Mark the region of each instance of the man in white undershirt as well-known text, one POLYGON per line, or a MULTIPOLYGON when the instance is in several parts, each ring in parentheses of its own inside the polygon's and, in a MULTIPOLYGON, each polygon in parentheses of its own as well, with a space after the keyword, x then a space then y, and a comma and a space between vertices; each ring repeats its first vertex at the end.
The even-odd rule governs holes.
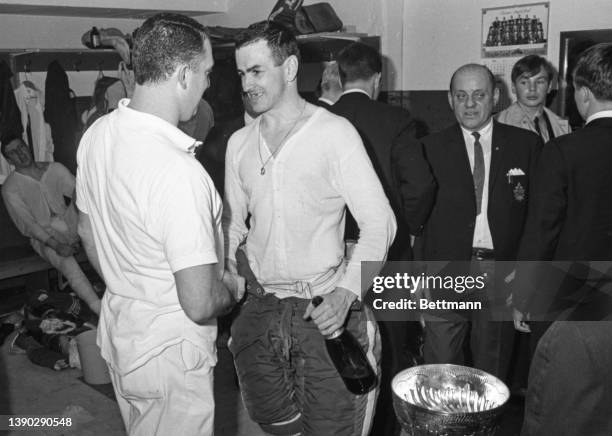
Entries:
POLYGON ((34 161, 31 151, 21 138, 6 140, 2 145, 2 155, 16 168, 7 178, 2 187, 2 195, 8 212, 16 226, 23 235, 30 238, 30 242, 33 248, 42 258, 46 260, 64 276, 72 289, 96 314, 100 315, 100 300, 90 282, 74 257, 80 249, 80 241, 77 231, 77 214, 74 201, 75 187, 75 178, 66 167, 57 162, 38 162, 34 161))
POLYGON ((295 37, 281 25, 269 22, 253 26, 240 36, 236 46, 236 61, 243 88, 254 112, 262 114, 230 138, 227 152, 224 215, 223 222, 226 240, 226 267, 232 272, 245 270, 236 260, 236 250, 246 237, 244 248, 253 277, 247 287, 247 299, 232 327, 232 339, 228 347, 233 353, 244 400, 251 416, 267 433, 276 435, 327 434, 345 435, 368 434, 376 393, 375 389, 365 395, 354 395, 348 391, 326 352, 324 337, 333 334, 345 325, 365 347, 371 365, 376 368, 380 354, 378 333, 371 311, 364 306, 359 310, 350 310, 362 297, 361 260, 383 261, 395 234, 396 224, 391 208, 357 132, 348 121, 306 102, 298 94, 297 79, 300 57, 295 37), (360 223, 361 235, 348 262, 344 257, 344 226, 346 205, 360 223), (316 309, 309 301, 319 294, 324 300, 316 309), (250 229, 244 223, 250 213, 250 229))

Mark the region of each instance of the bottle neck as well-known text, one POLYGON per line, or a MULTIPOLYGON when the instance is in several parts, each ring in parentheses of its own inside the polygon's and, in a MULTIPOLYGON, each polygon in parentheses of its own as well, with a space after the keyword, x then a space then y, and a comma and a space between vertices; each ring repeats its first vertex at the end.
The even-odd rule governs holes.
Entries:
POLYGON ((342 335, 343 331, 344 333, 344 328, 340 328, 331 334, 325 337, 328 340, 335 339, 342 335))

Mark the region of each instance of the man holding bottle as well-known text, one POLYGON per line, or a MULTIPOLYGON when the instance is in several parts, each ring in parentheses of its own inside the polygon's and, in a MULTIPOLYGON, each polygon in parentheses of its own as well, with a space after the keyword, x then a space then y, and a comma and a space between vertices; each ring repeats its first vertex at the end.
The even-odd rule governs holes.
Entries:
POLYGON ((251 280, 246 301, 232 327, 232 338, 229 347, 233 353, 244 400, 250 414, 266 433, 277 435, 313 434, 355 435, 369 432, 376 391, 361 396, 349 392, 327 353, 324 339, 345 326, 366 350, 370 363, 376 368, 380 353, 380 339, 370 309, 351 310, 362 297, 361 260, 384 260, 396 229, 394 216, 358 134, 349 122, 302 100, 297 91, 299 52, 295 38, 286 28, 271 22, 253 25, 239 37, 236 47, 236 61, 243 88, 253 110, 261 115, 231 137, 227 150, 224 217, 227 268, 232 272, 246 269, 236 264, 235 252, 246 237, 244 251, 257 282, 251 280), (343 237, 346 204, 360 224, 361 234, 350 258, 345 263, 343 237), (316 307, 309 301, 316 296, 323 296, 323 301, 316 307), (251 214, 249 229, 244 223, 251 214))

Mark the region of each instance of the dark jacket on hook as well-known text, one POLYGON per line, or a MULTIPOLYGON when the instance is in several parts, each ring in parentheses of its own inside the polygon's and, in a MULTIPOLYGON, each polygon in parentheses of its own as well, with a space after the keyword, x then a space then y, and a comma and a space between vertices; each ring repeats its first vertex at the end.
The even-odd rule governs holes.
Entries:
POLYGON ((79 131, 79 125, 74 100, 71 96, 72 92, 69 87, 68 78, 65 71, 57 61, 52 61, 48 67, 45 85, 45 105, 44 114, 45 120, 51 127, 53 141, 55 150, 54 155, 54 160, 61 163, 65 166, 74 174, 76 171, 76 163, 77 135, 79 131))
POLYGON ((0 61, 0 142, 13 137, 21 137, 23 132, 23 127, 21 121, 21 114, 16 102, 12 85, 10 80, 13 74, 5 61, 0 61))

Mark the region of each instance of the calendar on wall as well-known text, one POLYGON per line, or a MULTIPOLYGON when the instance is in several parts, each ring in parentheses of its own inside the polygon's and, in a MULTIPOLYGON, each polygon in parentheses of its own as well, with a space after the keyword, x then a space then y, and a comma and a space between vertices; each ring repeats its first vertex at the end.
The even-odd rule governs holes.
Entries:
POLYGON ((498 102, 494 109, 494 113, 501 111, 510 105, 514 99, 511 89, 512 84, 511 79, 511 72, 514 65, 521 57, 513 57, 511 58, 489 58, 483 59, 483 64, 489 68, 496 78, 497 86, 500 91, 500 97, 498 102))
POLYGON ((549 2, 504 7, 482 8, 482 24, 481 45, 483 58, 495 57, 522 56, 529 54, 547 54, 549 2))
POLYGON ((511 72, 514 65, 519 59, 528 54, 536 54, 546 57, 547 49, 549 3, 533 3, 535 4, 518 5, 507 7, 486 8, 482 9, 482 20, 481 51, 482 63, 488 67, 496 77, 500 95, 498 103, 494 108, 494 112, 498 112, 504 109, 514 101, 512 90, 511 72))

